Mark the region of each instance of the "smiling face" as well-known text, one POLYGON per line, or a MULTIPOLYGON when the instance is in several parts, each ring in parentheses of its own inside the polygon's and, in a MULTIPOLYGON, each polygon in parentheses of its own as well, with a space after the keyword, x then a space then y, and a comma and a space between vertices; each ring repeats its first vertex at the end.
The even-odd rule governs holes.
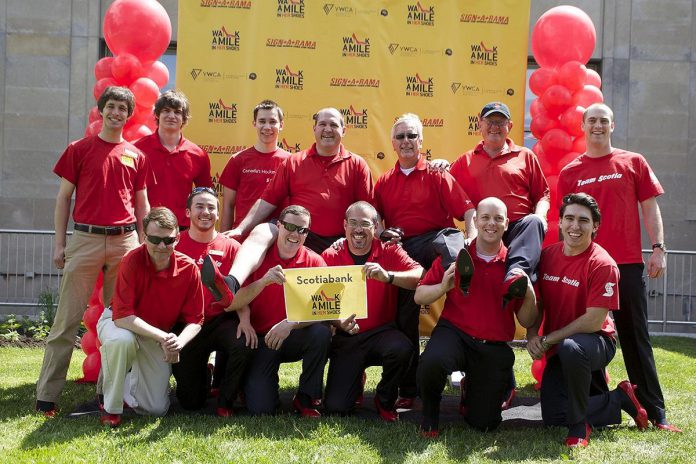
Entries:
POLYGON ((124 101, 109 99, 106 102, 101 113, 103 120, 102 130, 110 132, 121 132, 123 129, 129 116, 128 111, 128 104, 124 101))
POLYGON ((218 218, 218 201, 216 197, 207 192, 202 192, 191 197, 191 207, 186 209, 186 215, 190 220, 190 225, 191 229, 196 229, 203 232, 213 229, 218 218))
POLYGON ((485 245, 489 248, 493 249, 498 248, 502 242, 502 238, 504 233, 507 229, 509 221, 507 217, 505 204, 500 200, 492 198, 488 198, 480 201, 476 211, 475 222, 475 226, 478 232, 477 239, 477 243, 485 245))
POLYGON ((346 219, 344 219, 344 226, 346 239, 350 252, 358 256, 362 256, 370 252, 375 233, 376 225, 374 221, 375 211, 365 207, 353 206, 347 213, 346 219))
POLYGON ((592 145, 598 147, 611 146, 611 135, 615 126, 613 119, 613 115, 610 109, 605 105, 592 105, 586 111, 582 124, 582 128, 586 137, 586 141, 588 145, 592 145))
POLYGON ((276 147, 279 133, 283 126, 283 123, 279 117, 277 109, 259 109, 257 113, 255 121, 253 123, 257 133, 257 138, 262 146, 276 147))
POLYGON ((287 227, 296 228, 309 228, 310 222, 310 217, 303 215, 298 215, 291 213, 287 213, 281 217, 277 223, 278 231, 277 245, 280 257, 284 259, 288 259, 294 257, 303 245, 307 236, 307 232, 301 234, 299 230, 289 231, 287 227), (282 225, 283 221, 287 225, 282 225))
POLYGON ((513 125, 511 121, 503 115, 499 113, 493 113, 485 117, 479 119, 480 127, 480 131, 484 142, 484 146, 490 150, 497 151, 501 150, 504 146, 509 133, 513 125))
POLYGON ((317 113, 314 128, 314 133, 317 151, 320 155, 327 156, 336 154, 342 141, 345 131, 340 113, 335 109, 330 108, 321 110, 317 113))
POLYGON ((569 256, 580 254, 588 248, 600 224, 594 222, 592 218, 592 212, 588 207, 577 204, 569 204, 565 207, 561 221, 560 226, 563 237, 564 247, 564 253, 569 256))
POLYGON ((422 134, 419 133, 419 129, 417 125, 414 121, 404 121, 394 127, 392 137, 392 145, 399 159, 400 166, 404 168, 410 168, 416 165, 418 161, 422 147, 422 134), (415 138, 408 138, 415 136, 415 138))

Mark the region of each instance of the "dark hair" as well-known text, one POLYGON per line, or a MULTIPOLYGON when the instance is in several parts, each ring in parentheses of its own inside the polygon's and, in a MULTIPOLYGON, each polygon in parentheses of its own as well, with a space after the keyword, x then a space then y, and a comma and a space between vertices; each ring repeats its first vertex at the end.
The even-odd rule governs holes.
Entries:
POLYGON ((588 208, 591 212, 592 219, 595 224, 599 225, 601 221, 601 213, 597 202, 591 195, 581 192, 579 193, 573 193, 566 195, 563 199, 563 203, 560 210, 560 218, 562 219, 567 206, 575 204, 588 208))
POLYGON ((276 110, 278 116, 279 122, 282 122, 284 118, 283 110, 279 107, 277 103, 271 100, 266 99, 262 101, 254 107, 253 114, 254 121, 256 121, 257 115, 260 110, 276 110))
POLYGON ((154 108, 154 114, 157 121, 161 112, 164 108, 171 108, 175 110, 181 110, 183 122, 186 123, 190 118, 190 103, 186 96, 183 92, 176 90, 168 90, 159 97, 156 102, 154 108))
POLYGON ((372 222, 376 226, 380 222, 380 218, 379 214, 373 205, 365 201, 357 201, 350 205, 347 209, 345 213, 345 219, 347 220, 349 214, 351 210, 358 208, 362 209, 366 211, 370 214, 372 222))
POLYGON ((309 220, 308 226, 311 226, 311 215, 309 211, 305 208, 299 205, 289 205, 283 209, 279 215, 279 220, 284 220, 287 215, 291 214, 299 216, 306 216, 309 220))
POLYGON ((195 187, 188 196, 186 204, 187 209, 191 208, 193 201, 195 197, 201 194, 207 193, 215 197, 219 209, 219 201, 217 193, 212 187, 195 187))
POLYGON ((113 100, 127 103, 129 117, 132 115, 135 107, 135 98, 131 90, 125 87, 113 86, 109 86, 104 91, 99 98, 97 102, 97 106, 99 113, 102 113, 107 101, 113 100))
POLYGON ((160 228, 176 230, 178 234, 178 222, 176 216, 172 211, 165 207, 156 207, 151 209, 147 215, 143 219, 143 231, 146 231, 148 225, 152 222, 156 223, 160 228))

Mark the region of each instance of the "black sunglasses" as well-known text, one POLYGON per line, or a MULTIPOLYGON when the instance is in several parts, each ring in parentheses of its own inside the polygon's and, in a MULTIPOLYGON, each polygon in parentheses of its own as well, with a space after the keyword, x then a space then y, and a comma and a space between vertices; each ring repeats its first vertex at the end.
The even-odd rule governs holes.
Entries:
POLYGON ((411 140, 415 139, 419 137, 419 134, 415 133, 399 133, 401 134, 397 134, 393 137, 397 140, 402 140, 405 138, 407 138, 411 140))
POLYGON ((279 221, 287 231, 292 232, 298 231, 297 232, 297 233, 303 235, 308 233, 309 229, 309 227, 301 227, 291 223, 280 220, 279 221))
POLYGON ((163 242, 166 246, 170 246, 171 245, 176 241, 177 237, 163 237, 148 235, 146 235, 147 240, 152 244, 154 245, 158 245, 163 242))
POLYGON ((191 191, 189 195, 189 199, 196 195, 201 193, 203 192, 208 193, 212 195, 217 196, 217 193, 213 188, 209 187, 204 187, 200 186, 202 187, 196 187, 191 191))

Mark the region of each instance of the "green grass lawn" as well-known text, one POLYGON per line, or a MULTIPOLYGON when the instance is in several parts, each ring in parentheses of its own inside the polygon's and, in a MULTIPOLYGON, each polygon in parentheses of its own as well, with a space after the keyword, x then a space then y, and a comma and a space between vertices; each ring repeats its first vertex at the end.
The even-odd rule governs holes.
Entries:
MULTIPOLYGON (((384 424, 377 420, 332 417, 310 420, 287 414, 275 417, 256 418, 242 415, 226 421, 213 416, 171 414, 163 418, 136 417, 126 419, 120 428, 112 430, 101 427, 95 415, 73 419, 64 416, 77 405, 93 398, 94 386, 68 382, 60 404, 62 412, 57 418, 47 419, 33 412, 34 386, 42 359, 42 349, 0 348, 0 462, 88 462, 131 463, 152 462, 163 463, 232 462, 277 463, 338 462, 550 462, 571 460, 596 464, 612 462, 696 463, 696 339, 657 337, 654 341, 656 358, 671 420, 686 431, 682 434, 667 434, 650 429, 642 433, 629 424, 628 415, 621 426, 593 432, 589 448, 570 452, 562 445, 566 430, 559 428, 509 428, 486 434, 469 429, 463 421, 448 425, 437 440, 424 440, 419 437, 415 423, 384 424)), ((525 351, 516 350, 516 373, 521 396, 534 396, 529 358, 525 351)), ((281 388, 294 391, 299 365, 284 365, 281 374, 281 388)), ((611 385, 626 377, 621 357, 619 353, 610 366, 611 385)), ((79 378, 82 353, 76 350, 68 379, 79 378)), ((369 368, 367 390, 373 390, 380 372, 377 368, 369 368)))

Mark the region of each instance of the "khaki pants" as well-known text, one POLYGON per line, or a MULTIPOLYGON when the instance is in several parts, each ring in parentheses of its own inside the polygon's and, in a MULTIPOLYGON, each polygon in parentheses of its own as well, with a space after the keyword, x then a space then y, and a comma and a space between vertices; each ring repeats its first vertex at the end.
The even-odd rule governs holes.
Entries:
POLYGON ((97 325, 97 332, 102 345, 100 349, 102 360, 104 407, 105 411, 112 414, 122 414, 124 400, 139 414, 165 415, 170 404, 168 392, 171 372, 171 364, 165 362, 163 350, 155 340, 137 335, 131 331, 117 327, 112 320, 112 311, 106 308, 97 325))
POLYGON ((106 307, 110 305, 120 261, 123 255, 139 245, 136 231, 124 234, 111 236, 75 231, 68 243, 65 253, 65 266, 61 283, 59 302, 54 322, 47 340, 42 368, 37 384, 37 400, 56 402, 59 398, 65 383, 74 345, 76 335, 99 273, 104 270, 103 299, 106 307))

